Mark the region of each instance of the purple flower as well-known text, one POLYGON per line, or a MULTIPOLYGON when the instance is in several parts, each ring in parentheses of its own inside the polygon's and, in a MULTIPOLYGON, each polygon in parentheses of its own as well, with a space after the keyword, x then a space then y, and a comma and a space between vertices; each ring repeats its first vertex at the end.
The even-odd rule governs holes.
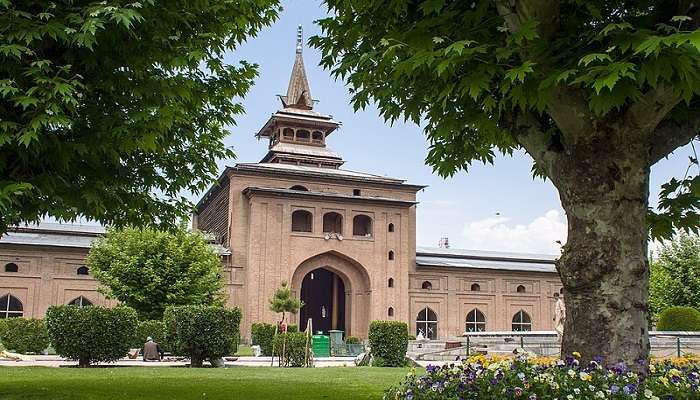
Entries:
POLYGON ((618 393, 620 388, 616 385, 612 385, 610 388, 612 394, 614 394, 618 393))

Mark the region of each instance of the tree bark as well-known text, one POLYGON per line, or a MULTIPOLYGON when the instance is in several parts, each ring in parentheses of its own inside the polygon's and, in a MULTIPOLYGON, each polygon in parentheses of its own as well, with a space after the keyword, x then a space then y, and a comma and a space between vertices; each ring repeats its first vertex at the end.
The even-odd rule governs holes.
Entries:
POLYGON ((647 233, 645 219, 648 205, 649 187, 649 172, 648 153, 643 145, 616 141, 627 135, 607 131, 605 135, 591 135, 595 140, 575 145, 557 169, 549 173, 558 189, 568 222, 568 238, 557 266, 564 288, 566 315, 562 348, 562 357, 579 351, 586 360, 601 355, 607 363, 624 362, 629 365, 637 365, 637 361, 647 359, 650 347, 648 336, 648 286, 647 233))

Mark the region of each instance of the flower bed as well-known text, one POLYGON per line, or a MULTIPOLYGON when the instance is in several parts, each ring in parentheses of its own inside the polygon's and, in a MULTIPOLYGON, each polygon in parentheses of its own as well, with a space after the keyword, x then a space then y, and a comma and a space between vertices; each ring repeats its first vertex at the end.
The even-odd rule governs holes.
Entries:
POLYGON ((530 357, 522 354, 511 358, 486 358, 482 356, 475 356, 460 364, 452 364, 441 367, 428 366, 424 375, 417 376, 413 370, 400 385, 392 388, 385 394, 384 399, 422 400, 427 399, 521 399, 526 400, 633 399, 663 400, 700 398, 698 387, 700 383, 700 362, 696 359, 671 359, 653 360, 649 367, 649 375, 643 376, 621 364, 605 367, 598 360, 580 364, 578 353, 563 360, 530 357))

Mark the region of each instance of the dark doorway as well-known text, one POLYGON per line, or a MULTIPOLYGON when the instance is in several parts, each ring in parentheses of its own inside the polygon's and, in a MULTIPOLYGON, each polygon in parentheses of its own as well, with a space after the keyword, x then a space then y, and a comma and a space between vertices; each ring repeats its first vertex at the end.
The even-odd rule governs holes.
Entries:
POLYGON ((313 328, 314 334, 319 331, 326 333, 333 329, 345 331, 345 289, 343 281, 339 276, 331 271, 324 268, 318 268, 308 273, 303 279, 301 289, 301 299, 305 304, 300 311, 300 330, 306 329, 308 319, 312 319, 313 328))

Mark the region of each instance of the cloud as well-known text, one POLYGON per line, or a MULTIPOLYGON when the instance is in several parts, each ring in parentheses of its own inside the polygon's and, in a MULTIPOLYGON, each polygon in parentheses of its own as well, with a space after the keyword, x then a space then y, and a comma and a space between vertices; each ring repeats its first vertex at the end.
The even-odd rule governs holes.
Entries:
POLYGON ((565 244, 567 232, 566 220, 558 210, 549 210, 542 216, 536 218, 528 224, 511 224, 511 219, 503 216, 493 217, 466 223, 462 232, 461 242, 458 246, 468 249, 536 253, 560 254, 560 246, 556 241, 558 240, 565 244))

